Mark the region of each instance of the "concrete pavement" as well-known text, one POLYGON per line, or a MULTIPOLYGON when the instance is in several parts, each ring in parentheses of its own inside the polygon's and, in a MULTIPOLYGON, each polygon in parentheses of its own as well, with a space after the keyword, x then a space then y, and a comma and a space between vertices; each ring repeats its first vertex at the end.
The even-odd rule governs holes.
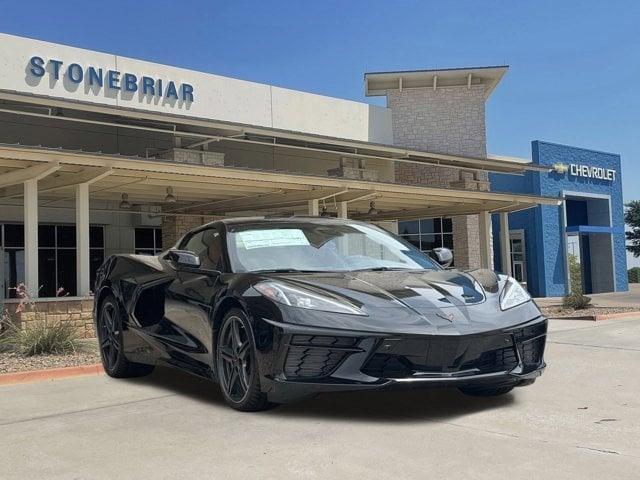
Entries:
MULTIPOLYGON (((588 296, 592 298, 592 305, 600 307, 621 307, 636 308, 640 311, 640 284, 634 283, 630 283, 628 292, 616 292, 596 294, 589 294, 588 296)), ((558 305, 562 304, 562 297, 545 297, 533 299, 540 306, 545 306, 558 305)))
POLYGON ((553 322, 547 351, 548 371, 537 383, 501 398, 485 399, 466 397, 452 390, 333 394, 258 414, 237 413, 224 405, 215 385, 165 369, 145 379, 116 380, 103 376, 77 378, 40 383, 0 387, 0 477, 8 479, 73 478, 279 478, 444 478, 451 479, 542 478, 565 479, 639 478, 640 464, 640 324, 640 318, 599 323, 563 320, 553 322))

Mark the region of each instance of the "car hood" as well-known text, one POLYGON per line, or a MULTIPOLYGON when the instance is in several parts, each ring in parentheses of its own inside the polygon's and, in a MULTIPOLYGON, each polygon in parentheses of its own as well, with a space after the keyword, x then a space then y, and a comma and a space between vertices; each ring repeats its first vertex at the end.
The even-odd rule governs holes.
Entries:
MULTIPOLYGON (((417 271, 372 271, 302 274, 284 274, 270 275, 270 279, 276 279, 326 295, 345 299, 361 308, 368 317, 349 315, 350 328, 356 329, 361 328, 385 331, 401 331, 407 333, 428 333, 468 334, 523 323, 541 314, 533 302, 505 311, 501 311, 499 297, 507 277, 485 270, 466 272, 454 270, 421 270, 417 271)), ((332 322, 325 313, 323 321, 332 322)))
POLYGON ((321 289, 347 298, 356 303, 371 306, 388 307, 395 304, 421 310, 456 308, 482 303, 486 300, 485 291, 477 280, 468 274, 452 270, 436 271, 424 270, 419 271, 371 271, 302 275, 288 274, 283 276, 288 281, 314 290, 321 289))

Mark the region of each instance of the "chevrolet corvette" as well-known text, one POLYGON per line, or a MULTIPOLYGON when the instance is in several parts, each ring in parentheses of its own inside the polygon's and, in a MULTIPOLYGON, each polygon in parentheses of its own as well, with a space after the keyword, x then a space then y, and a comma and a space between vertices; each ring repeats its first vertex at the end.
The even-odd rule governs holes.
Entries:
POLYGON ((444 247, 425 254, 407 242, 372 224, 317 216, 225 219, 204 225, 186 234, 174 247, 156 256, 123 254, 110 256, 96 273, 94 315, 102 362, 106 373, 114 378, 148 375, 157 364, 169 365, 217 382, 228 405, 241 411, 256 411, 325 392, 426 387, 455 387, 468 395, 489 396, 504 395, 515 387, 532 384, 545 368, 544 355, 547 321, 526 291, 514 278, 486 269, 463 271, 448 268, 453 255, 444 247))

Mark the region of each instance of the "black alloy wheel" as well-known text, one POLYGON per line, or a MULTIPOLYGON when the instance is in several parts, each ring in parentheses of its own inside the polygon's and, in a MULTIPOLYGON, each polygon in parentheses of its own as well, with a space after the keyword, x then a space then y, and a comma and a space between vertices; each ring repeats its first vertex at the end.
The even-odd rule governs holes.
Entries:
POLYGON ((116 319, 117 314, 116 307, 112 302, 105 302, 102 309, 98 326, 98 335, 100 342, 100 351, 105 370, 110 371, 115 369, 120 351, 121 347, 121 343, 120 338, 121 334, 120 327, 116 319))
POLYGON ((230 406, 240 411, 257 411, 266 409, 274 405, 267 401, 266 395, 261 391, 255 353, 254 339, 251 326, 245 314, 241 310, 233 309, 226 314, 222 322, 218 336, 216 362, 218 378, 225 399, 230 406))
POLYGON ((122 321, 117 301, 113 295, 109 295, 102 303, 98 316, 97 327, 97 334, 102 362, 105 372, 110 376, 118 378, 134 377, 147 375, 153 371, 155 366, 130 362, 124 354, 123 349, 122 321))

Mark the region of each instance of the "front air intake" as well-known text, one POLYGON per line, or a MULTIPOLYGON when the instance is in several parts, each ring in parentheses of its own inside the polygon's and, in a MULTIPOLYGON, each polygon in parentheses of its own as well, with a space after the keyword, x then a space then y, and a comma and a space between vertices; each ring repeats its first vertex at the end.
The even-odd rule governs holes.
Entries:
POLYGON ((317 336, 309 335, 293 335, 291 340, 284 367, 284 373, 287 379, 302 379, 307 380, 324 378, 332 374, 349 354, 359 350, 356 346, 360 339, 353 337, 317 336))

